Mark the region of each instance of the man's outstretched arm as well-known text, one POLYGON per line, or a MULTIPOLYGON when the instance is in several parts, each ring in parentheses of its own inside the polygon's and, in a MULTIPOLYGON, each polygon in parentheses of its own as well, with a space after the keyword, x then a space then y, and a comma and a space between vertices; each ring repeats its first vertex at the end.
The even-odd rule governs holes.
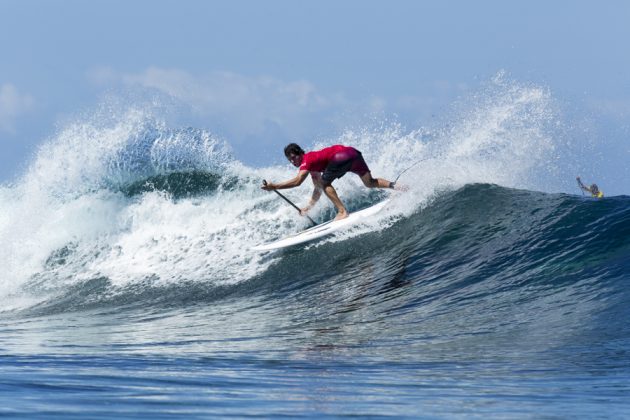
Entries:
POLYGON ((303 181, 305 180, 309 173, 309 171, 303 170, 298 173, 296 177, 286 181, 278 183, 269 182, 265 185, 262 186, 262 189, 269 191, 279 189, 287 189, 296 187, 302 184, 303 181))

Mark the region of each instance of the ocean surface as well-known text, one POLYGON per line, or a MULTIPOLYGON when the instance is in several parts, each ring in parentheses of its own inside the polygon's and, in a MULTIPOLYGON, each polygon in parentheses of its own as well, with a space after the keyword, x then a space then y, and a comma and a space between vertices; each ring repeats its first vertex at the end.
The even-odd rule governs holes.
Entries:
MULTIPOLYGON (((622 195, 595 200, 557 180, 575 178, 556 157, 563 146, 554 137, 548 96, 542 89, 507 89, 452 125, 436 131, 406 131, 398 126, 354 131, 309 146, 342 143, 360 148, 375 175, 393 179, 406 168, 399 181, 410 188, 404 193, 367 190, 352 173, 335 183, 350 212, 391 197, 389 205, 369 221, 321 241, 281 251, 257 253, 248 248, 305 229, 309 224, 276 195, 260 190, 262 179, 278 181, 295 175, 288 163, 259 168, 244 165, 225 141, 197 128, 173 128, 135 109, 105 122, 99 115, 72 123, 44 142, 21 178, 0 188, 0 416, 10 418, 317 417, 529 418, 630 418, 630 197, 622 195)), ((324 197, 310 215, 320 223, 334 216, 333 208, 324 197)), ((303 204, 311 193, 307 185, 285 192, 295 202, 303 204)))

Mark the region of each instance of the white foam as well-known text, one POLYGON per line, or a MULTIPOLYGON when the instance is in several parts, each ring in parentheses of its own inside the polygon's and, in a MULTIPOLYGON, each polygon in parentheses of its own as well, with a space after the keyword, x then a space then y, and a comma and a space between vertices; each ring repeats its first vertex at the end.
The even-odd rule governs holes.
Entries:
MULTIPOLYGON (((133 110, 108 122, 81 121, 73 124, 43 145, 37 158, 23 179, 14 186, 0 188, 0 263, 4 270, 0 285, 0 310, 22 304, 17 298, 26 285, 38 280, 40 288, 56 290, 93 278, 106 277, 116 286, 123 287, 148 280, 161 285, 185 281, 207 282, 214 284, 242 282, 265 271, 275 260, 247 250, 250 246, 293 233, 307 226, 307 222, 274 194, 260 190, 261 179, 277 181, 295 176, 296 170, 287 164, 258 169, 246 167, 230 157, 229 148, 208 133, 198 131, 173 131, 139 111, 133 110), (236 188, 222 188, 208 196, 175 200, 163 192, 150 192, 130 198, 117 191, 116 186, 150 175, 188 170, 213 171, 221 176, 238 180, 236 188), (50 257, 61 252, 63 261, 56 263, 50 257), (147 129, 156 135, 146 138, 147 129)), ((402 175, 399 182, 408 186, 410 191, 396 196, 392 203, 369 224, 365 224, 329 240, 341 240, 387 226, 427 205, 438 192, 475 182, 494 183, 517 188, 539 188, 537 171, 547 166, 554 146, 546 127, 553 118, 548 91, 539 88, 507 84, 470 103, 468 109, 459 110, 453 122, 442 127, 407 130, 395 123, 345 132, 337 138, 321 141, 312 148, 338 143, 351 145, 361 150, 374 175, 392 180, 404 169, 419 162, 402 175)), ((340 195, 351 207, 366 202, 369 192, 355 175, 349 174, 334 183, 340 195)), ((301 188, 282 192, 299 205, 305 204, 311 194, 311 184, 309 180, 301 188)), ((311 216, 320 217, 331 209, 331 203, 323 196, 311 216)))

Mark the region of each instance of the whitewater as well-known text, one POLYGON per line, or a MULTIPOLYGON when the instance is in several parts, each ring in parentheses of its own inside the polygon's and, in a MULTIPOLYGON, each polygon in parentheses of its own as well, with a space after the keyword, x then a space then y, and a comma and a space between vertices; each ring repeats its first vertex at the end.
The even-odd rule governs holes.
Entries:
MULTIPOLYGON (((21 178, 0 188, 0 350, 0 414, 9 416, 71 418, 188 416, 303 416, 504 417, 629 416, 630 366, 629 290, 630 255, 630 198, 623 195, 597 200, 580 195, 573 185, 577 169, 551 93, 544 88, 497 80, 482 93, 456 108, 448 122, 429 128, 408 129, 392 122, 345 130, 337 136, 302 144, 308 150, 343 143, 361 150, 374 176, 394 179, 406 168, 399 181, 409 187, 404 193, 369 190, 351 173, 334 183, 350 212, 391 197, 388 206, 368 221, 317 242, 283 251, 255 252, 249 248, 302 230, 310 225, 279 197, 260 189, 263 179, 279 181, 296 175, 289 163, 258 167, 245 164, 228 142, 204 128, 172 127, 141 105, 114 111, 105 106, 66 125, 42 144, 21 178)), ((332 205, 323 197, 310 215, 319 223, 334 217, 332 205)), ((304 203, 310 195, 309 186, 285 191, 295 203, 304 203)))

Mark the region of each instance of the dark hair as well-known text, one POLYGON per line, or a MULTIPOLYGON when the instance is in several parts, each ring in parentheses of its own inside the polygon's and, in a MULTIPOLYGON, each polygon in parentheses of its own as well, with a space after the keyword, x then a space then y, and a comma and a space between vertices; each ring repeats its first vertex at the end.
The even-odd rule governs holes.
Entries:
POLYGON ((290 154, 298 155, 302 155, 305 153, 303 149, 298 145, 295 143, 289 143, 284 149, 284 153, 287 158, 288 158, 290 154))

